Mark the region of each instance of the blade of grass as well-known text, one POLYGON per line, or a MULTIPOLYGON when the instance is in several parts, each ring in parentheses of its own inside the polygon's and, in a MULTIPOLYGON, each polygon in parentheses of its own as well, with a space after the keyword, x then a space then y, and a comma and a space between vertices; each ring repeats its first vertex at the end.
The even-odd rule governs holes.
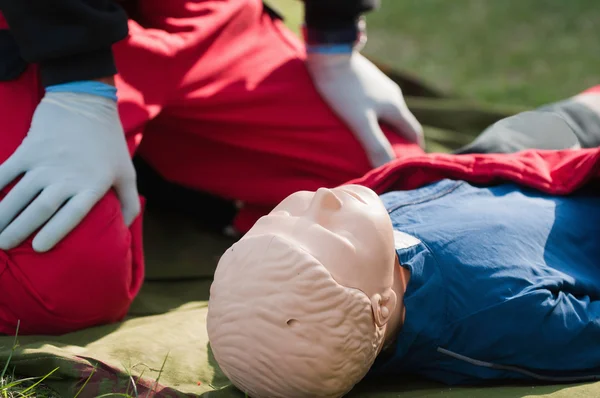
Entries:
POLYGON ((29 377, 31 378, 19 379, 21 380, 16 380, 8 384, 0 386, 0 391, 7 391, 20 385, 27 382, 34 381, 39 379, 39 377, 29 377))
POLYGON ((96 371, 96 367, 95 365, 90 374, 82 386, 78 391, 74 398, 77 398, 86 386, 87 385, 89 381, 95 373, 96 371))
POLYGON ((162 374, 165 365, 170 353, 167 353, 167 354, 163 362, 157 378, 152 389, 153 390, 148 391, 146 398, 149 396, 150 392, 156 392, 154 391, 158 385, 158 383, 162 374))
POLYGON ((15 335, 12 348, 6 363, 1 374, 0 375, 0 379, 4 379, 7 370, 12 358, 12 356, 17 346, 17 341, 20 324, 20 319, 17 323, 15 335))
POLYGON ((131 385, 132 388, 136 398, 138 397, 137 387, 136 382, 132 376, 130 368, 126 367, 122 362, 121 364, 126 371, 128 376, 130 380, 130 385, 127 387, 126 394, 129 394, 129 389, 131 385))
MULTIPOLYGON (((135 383, 136 385, 137 386, 138 382, 139 383, 142 378, 144 373, 146 370, 145 368, 140 374, 137 379, 135 383)), ((136 387, 136 398, 138 397, 137 392, 137 387, 136 387)))
POLYGON ((23 394, 33 389, 37 386, 54 373, 60 368, 58 367, 57 367, 49 373, 43 377, 38 381, 34 384, 29 387, 20 393, 23 394))

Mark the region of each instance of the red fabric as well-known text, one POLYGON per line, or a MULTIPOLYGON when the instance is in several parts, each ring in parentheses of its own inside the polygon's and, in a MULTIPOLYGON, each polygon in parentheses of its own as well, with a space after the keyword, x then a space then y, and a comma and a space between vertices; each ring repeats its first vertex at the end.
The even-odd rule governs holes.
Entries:
MULTIPOLYGON (((114 47, 116 63, 120 72, 116 79, 119 93, 119 108, 131 152, 137 151, 168 180, 196 189, 243 201, 245 205, 237 220, 237 225, 243 232, 286 196, 298 190, 313 190, 323 186, 335 186, 364 175, 369 169, 366 155, 352 134, 319 97, 304 66, 304 50, 299 40, 278 21, 274 21, 263 12, 261 0, 221 1, 145 0, 140 2, 139 22, 130 21, 130 36, 114 47)), ((31 239, 14 250, 0 253, 0 333, 13 333, 17 320, 21 320, 21 334, 55 334, 121 319, 138 291, 143 278, 143 262, 141 218, 128 230, 123 223, 115 195, 111 191, 80 225, 50 253, 36 254, 31 250, 31 239)), ((421 149, 385 130, 397 154, 404 159, 368 174, 360 180, 380 191, 394 186, 413 187, 447 176, 486 179, 493 175, 498 165, 509 178, 538 180, 539 185, 552 186, 573 171, 577 174, 596 167, 590 151, 490 157, 438 155, 424 155, 421 149)), ((0 164, 12 153, 25 136, 34 110, 42 95, 35 66, 14 82, 0 83, 0 119, 3 123, 0 132, 0 164)))
POLYGON ((472 154, 466 155, 432 154, 411 157, 397 160, 370 172, 358 179, 352 180, 347 184, 359 184, 367 186, 380 194, 393 190, 405 190, 414 189, 446 178, 466 181, 479 184, 503 182, 513 182, 551 194, 562 195, 571 193, 583 186, 591 180, 600 178, 600 148, 592 149, 552 151, 530 150, 512 154, 472 154))
MULTIPOLYGON (((0 252, 0 333, 13 334, 18 320, 20 324, 19 333, 24 335, 33 333, 58 334, 90 326, 117 321, 125 315, 143 280, 143 254, 141 244, 141 221, 139 217, 129 230, 123 222, 119 203, 115 194, 111 193, 100 201, 80 225, 50 252, 43 254, 34 253, 31 244, 32 238, 13 250, 0 252)), ((42 95, 35 66, 31 68, 17 80, 0 84, 0 118, 2 122, 0 153, 0 164, 9 157, 25 136, 33 113, 42 95)), ((0 191, 0 200, 5 196, 9 188, 0 191)))
MULTIPOLYGON (((466 181, 479 184, 502 182, 512 182, 548 193, 558 195, 570 194, 592 180, 600 177, 600 148, 593 149, 553 151, 530 150, 512 154, 480 154, 458 155, 444 154, 402 155, 395 161, 367 173, 362 177, 349 181, 348 184, 361 184, 371 188, 379 194, 394 190, 411 190, 446 178, 466 181)), ((582 93, 600 93, 600 84, 587 89, 582 93)))
MULTIPOLYGON (((129 21, 130 36, 114 46, 116 63, 120 73, 116 78, 119 96, 119 109, 131 152, 138 150, 167 180, 247 203, 237 222, 243 231, 286 196, 298 190, 338 185, 369 170, 368 159, 352 134, 319 97, 304 66, 304 50, 299 40, 279 22, 264 14, 261 0, 221 1, 145 0, 140 3, 139 22, 129 21)), ((94 209, 81 225, 52 251, 42 255, 32 252, 31 239, 15 249, 0 255, 0 333, 14 334, 17 319, 21 320, 20 334, 43 333, 52 335, 121 319, 138 291, 143 278, 141 219, 129 230, 123 225, 116 197, 111 192, 94 209)), ((34 110, 43 94, 35 66, 15 81, 0 83, 0 141, 0 163, 10 156, 25 136, 34 110)), ((387 131, 397 153, 423 153, 420 149, 387 131)), ((0 15, 0 29, 6 27, 0 15)))
MULTIPOLYGON (((274 21, 264 13, 261 0, 225 1, 146 0, 141 3, 141 23, 161 29, 161 31, 143 31, 135 23, 131 25, 134 39, 117 46, 116 55, 121 77, 119 84, 124 120, 129 130, 144 125, 144 138, 139 148, 140 154, 168 180, 196 189, 244 202, 245 206, 237 218, 236 227, 245 231, 263 214, 288 195, 300 189, 316 189, 322 186, 334 186, 362 175, 370 169, 366 155, 350 131, 334 114, 319 96, 304 65, 305 54, 303 44, 279 20, 274 21), (138 57, 145 55, 144 65, 155 65, 151 68, 140 72, 138 57)), ((422 154, 421 149, 388 132, 397 153, 422 154)))

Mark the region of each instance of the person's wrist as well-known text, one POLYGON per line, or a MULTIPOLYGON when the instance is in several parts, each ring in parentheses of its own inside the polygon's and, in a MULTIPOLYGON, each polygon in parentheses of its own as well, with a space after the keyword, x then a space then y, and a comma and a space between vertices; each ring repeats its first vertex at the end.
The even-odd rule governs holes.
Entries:
POLYGON ((46 87, 46 92, 51 93, 57 93, 61 92, 85 94, 98 96, 112 100, 116 102, 117 100, 117 90, 115 86, 113 77, 107 77, 94 80, 77 81, 59 84, 46 87))
POLYGON ((337 55, 344 55, 351 54, 354 50, 354 46, 351 44, 331 44, 327 45, 323 44, 324 45, 307 45, 306 48, 307 54, 314 54, 337 55))
POLYGON ((306 47, 308 53, 339 54, 348 54, 353 52, 362 50, 367 40, 365 19, 361 17, 352 23, 345 26, 341 26, 325 29, 312 27, 306 24, 302 25, 302 31, 306 47))
POLYGON ((340 72, 349 68, 356 54, 355 52, 347 53, 339 53, 335 54, 331 53, 308 52, 305 60, 305 64, 312 76, 325 76, 330 75, 333 73, 337 75, 340 72))

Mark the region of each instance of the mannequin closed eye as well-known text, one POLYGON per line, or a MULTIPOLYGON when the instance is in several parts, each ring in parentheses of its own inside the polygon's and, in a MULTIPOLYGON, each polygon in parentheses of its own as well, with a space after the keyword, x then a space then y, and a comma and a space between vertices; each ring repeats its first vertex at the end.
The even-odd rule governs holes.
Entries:
POLYGON ((364 204, 367 204, 367 202, 356 193, 354 192, 343 189, 340 189, 340 191, 354 198, 360 202, 364 204))

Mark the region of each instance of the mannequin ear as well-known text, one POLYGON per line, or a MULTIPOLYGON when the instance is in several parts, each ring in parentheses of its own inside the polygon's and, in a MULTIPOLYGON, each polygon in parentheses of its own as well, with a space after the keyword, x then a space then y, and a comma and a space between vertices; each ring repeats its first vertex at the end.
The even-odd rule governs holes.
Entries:
POLYGON ((375 322, 378 327, 383 327, 388 322, 396 308, 397 298, 395 293, 390 287, 382 294, 375 294, 371 299, 371 304, 375 322))

